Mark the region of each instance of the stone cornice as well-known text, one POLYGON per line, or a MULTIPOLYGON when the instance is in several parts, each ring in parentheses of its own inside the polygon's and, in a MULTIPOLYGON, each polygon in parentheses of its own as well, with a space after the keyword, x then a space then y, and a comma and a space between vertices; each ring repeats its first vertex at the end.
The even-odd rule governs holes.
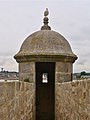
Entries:
POLYGON ((22 56, 14 56, 14 57, 18 63, 25 62, 54 62, 58 61, 69 62, 74 63, 77 58, 76 54, 75 56, 71 56, 59 55, 30 55, 26 56, 24 55, 22 56))

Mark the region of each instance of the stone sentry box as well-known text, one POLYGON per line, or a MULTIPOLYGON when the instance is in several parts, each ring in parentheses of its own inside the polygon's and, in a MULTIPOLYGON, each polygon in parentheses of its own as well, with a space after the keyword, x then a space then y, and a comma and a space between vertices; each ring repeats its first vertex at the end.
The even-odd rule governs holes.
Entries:
MULTIPOLYGON (((51 106, 53 105, 54 107, 50 109, 54 109, 53 110, 51 114, 54 114, 52 118, 48 115, 46 117, 47 120, 51 120, 49 119, 55 120, 56 116, 54 115, 56 115, 55 111, 57 102, 56 99, 57 97, 55 91, 58 83, 72 81, 73 65, 73 64, 77 58, 77 56, 73 53, 69 44, 67 40, 60 34, 54 31, 52 31, 50 26, 48 26, 48 19, 47 14, 48 16, 48 11, 46 8, 46 10, 44 13, 44 24, 41 28, 41 30, 35 32, 26 38, 23 43, 20 49, 20 50, 14 57, 19 64, 19 67, 20 81, 28 81, 32 83, 33 83, 35 91, 34 92, 35 99, 33 103, 33 105, 35 109, 33 109, 33 113, 35 117, 33 119, 39 120, 44 118, 45 118, 45 113, 47 114, 49 111, 42 111, 42 116, 40 113, 40 107, 38 110, 38 107, 36 105, 38 104, 37 101, 40 101, 41 98, 43 102, 42 95, 40 96, 37 94, 44 94, 39 91, 45 91, 44 88, 40 88, 38 93, 36 90, 38 90, 38 84, 39 84, 40 87, 40 83, 36 84, 38 83, 36 82, 43 78, 39 78, 37 77, 37 72, 39 72, 35 69, 37 69, 36 64, 39 63, 44 63, 48 66, 47 68, 45 67, 43 68, 44 64, 42 64, 42 67, 40 67, 41 71, 42 72, 44 68, 45 69, 45 73, 50 74, 48 73, 52 71, 47 71, 46 69, 50 70, 49 65, 49 63, 54 63, 54 65, 53 69, 56 69, 51 73, 55 74, 54 77, 54 84, 52 83, 49 84, 53 84, 53 88, 53 89, 51 92, 55 93, 53 94, 50 93, 50 95, 52 95, 53 102, 51 106), (37 100, 37 96, 39 96, 39 97, 37 100), (39 116, 36 114, 40 114, 39 116), (37 78, 39 79, 37 80, 36 80, 37 78)), ((47 85, 45 89, 46 89, 49 91, 51 88, 50 89, 47 85), (47 88, 48 87, 48 89, 47 88)), ((52 82, 52 77, 50 78, 49 76, 49 78, 52 82)), ((45 109, 45 106, 42 108, 45 109)), ((52 87, 52 85, 50 85, 51 87, 52 87)), ((48 110, 49 110, 49 108, 47 108, 48 110)), ((45 101, 44 102, 45 104, 45 101)), ((47 105, 48 107, 48 104, 47 105)))

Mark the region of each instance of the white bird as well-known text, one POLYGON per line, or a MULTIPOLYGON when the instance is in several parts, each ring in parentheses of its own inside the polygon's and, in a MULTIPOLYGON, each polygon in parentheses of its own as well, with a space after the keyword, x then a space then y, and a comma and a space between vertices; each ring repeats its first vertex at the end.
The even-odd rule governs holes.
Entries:
POLYGON ((45 11, 44 10, 44 15, 45 17, 48 16, 49 12, 47 7, 45 11))

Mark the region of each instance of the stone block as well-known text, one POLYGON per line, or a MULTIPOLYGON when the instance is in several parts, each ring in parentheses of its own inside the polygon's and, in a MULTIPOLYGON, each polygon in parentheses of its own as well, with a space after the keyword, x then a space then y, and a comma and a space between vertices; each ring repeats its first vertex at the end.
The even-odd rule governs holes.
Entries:
POLYGON ((72 63, 66 62, 56 62, 56 72, 62 72, 65 73, 63 72, 68 73, 72 73, 72 63))

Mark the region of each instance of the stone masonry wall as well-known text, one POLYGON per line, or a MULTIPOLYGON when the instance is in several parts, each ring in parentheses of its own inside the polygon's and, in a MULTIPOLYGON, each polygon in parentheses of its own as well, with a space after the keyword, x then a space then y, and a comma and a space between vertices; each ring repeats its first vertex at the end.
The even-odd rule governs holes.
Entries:
POLYGON ((54 82, 59 83, 72 81, 72 63, 68 62, 56 62, 55 78, 57 80, 54 82))
MULTIPOLYGON (((77 81, 61 83, 56 83, 55 86, 55 108, 56 114, 55 112, 56 119, 54 120, 90 120, 90 80, 80 80, 82 81, 77 81)), ((0 83, 0 120, 35 120, 35 88, 34 83, 16 82, 7 82, 5 83, 0 83)))
POLYGON ((65 83, 57 83, 56 86, 56 120, 90 120, 90 80, 80 80, 82 81, 77 81, 65 83))
POLYGON ((23 63, 19 63, 19 77, 20 81, 29 80, 31 82, 35 82, 35 63, 33 62, 21 62, 23 63))
POLYGON ((33 94, 34 92, 33 83, 17 82, 8 82, 4 83, 0 83, 0 120, 33 120, 33 104, 34 94, 33 94))

